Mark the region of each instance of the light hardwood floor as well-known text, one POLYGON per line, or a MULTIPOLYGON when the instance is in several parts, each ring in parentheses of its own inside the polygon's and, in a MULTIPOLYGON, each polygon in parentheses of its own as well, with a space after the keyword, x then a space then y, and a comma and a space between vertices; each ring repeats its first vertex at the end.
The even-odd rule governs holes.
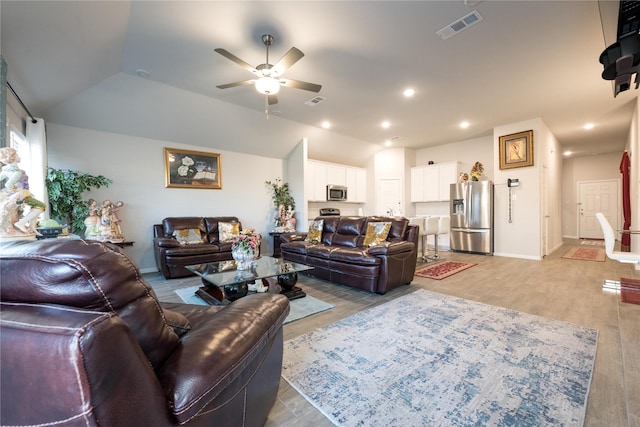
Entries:
MULTIPOLYGON (((597 355, 587 407, 585 426, 612 427, 640 427, 640 305, 622 303, 617 292, 601 290, 605 279, 617 280, 621 277, 640 279, 640 271, 635 271, 632 266, 609 260, 599 262, 562 259, 562 255, 572 246, 580 246, 580 240, 567 240, 563 246, 541 261, 502 257, 465 254, 439 251, 441 259, 478 263, 472 268, 440 281, 416 277, 412 283, 383 295, 372 294, 302 275, 298 282, 308 294, 335 305, 334 309, 285 325, 284 334, 286 340, 419 289, 425 289, 593 328, 599 331, 597 355)), ((265 426, 332 426, 329 421, 282 379, 276 403, 265 426)), ((144 275, 162 301, 181 302, 173 290, 183 287, 199 284, 199 278, 165 280, 157 273, 144 275)))

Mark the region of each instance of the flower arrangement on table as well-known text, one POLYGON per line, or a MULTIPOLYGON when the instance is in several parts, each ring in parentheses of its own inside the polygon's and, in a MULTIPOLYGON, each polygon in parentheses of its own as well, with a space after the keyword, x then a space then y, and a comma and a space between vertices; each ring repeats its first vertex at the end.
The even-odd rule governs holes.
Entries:
POLYGON ((236 251, 244 252, 250 254, 256 255, 258 254, 261 241, 262 237, 256 230, 252 229, 243 229, 234 240, 231 247, 232 251, 236 251))
POLYGON ((472 181, 479 181, 479 179, 482 175, 484 171, 484 168, 481 162, 476 162, 473 166, 470 173, 472 181))
POLYGON ((252 229, 243 229, 234 239, 231 248, 232 256, 237 263, 237 269, 242 270, 251 269, 251 262, 258 257, 261 239, 261 235, 252 229))

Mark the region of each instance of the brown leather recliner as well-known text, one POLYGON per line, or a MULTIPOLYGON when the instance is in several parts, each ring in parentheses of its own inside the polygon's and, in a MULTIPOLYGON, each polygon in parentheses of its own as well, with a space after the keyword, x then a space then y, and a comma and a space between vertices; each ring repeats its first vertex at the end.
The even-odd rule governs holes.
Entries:
POLYGON ((116 245, 80 240, 47 239, 42 241, 20 241, 0 244, 1 309, 0 314, 0 359, 1 425, 112 426, 262 426, 276 398, 282 366, 283 322, 289 311, 288 298, 275 294, 257 294, 240 299, 225 307, 160 303, 129 258, 116 245))

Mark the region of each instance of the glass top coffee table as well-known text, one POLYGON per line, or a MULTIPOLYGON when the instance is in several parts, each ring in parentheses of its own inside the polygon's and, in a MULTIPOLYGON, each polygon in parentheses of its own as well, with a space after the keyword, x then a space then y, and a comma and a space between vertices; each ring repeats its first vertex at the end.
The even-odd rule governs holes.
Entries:
POLYGON ((258 283, 258 287, 266 287, 268 292, 275 292, 282 293, 290 299, 302 298, 307 295, 300 288, 294 285, 297 283, 297 272, 309 270, 313 267, 268 256, 262 256, 253 261, 250 269, 242 270, 237 270, 237 262, 229 260, 207 263, 186 266, 185 268, 201 277, 204 287, 199 288, 195 293, 208 303, 214 305, 226 304, 246 295, 249 291, 250 284, 258 283))

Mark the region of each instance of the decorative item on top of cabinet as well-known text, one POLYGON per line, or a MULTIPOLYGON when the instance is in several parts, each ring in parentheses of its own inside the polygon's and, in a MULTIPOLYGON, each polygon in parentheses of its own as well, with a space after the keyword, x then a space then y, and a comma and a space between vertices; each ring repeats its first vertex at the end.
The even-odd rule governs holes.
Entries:
POLYGON ((449 184, 456 183, 459 179, 459 166, 458 162, 447 162, 431 165, 424 165, 411 168, 411 202, 427 202, 448 201, 450 196, 449 193, 449 184))

